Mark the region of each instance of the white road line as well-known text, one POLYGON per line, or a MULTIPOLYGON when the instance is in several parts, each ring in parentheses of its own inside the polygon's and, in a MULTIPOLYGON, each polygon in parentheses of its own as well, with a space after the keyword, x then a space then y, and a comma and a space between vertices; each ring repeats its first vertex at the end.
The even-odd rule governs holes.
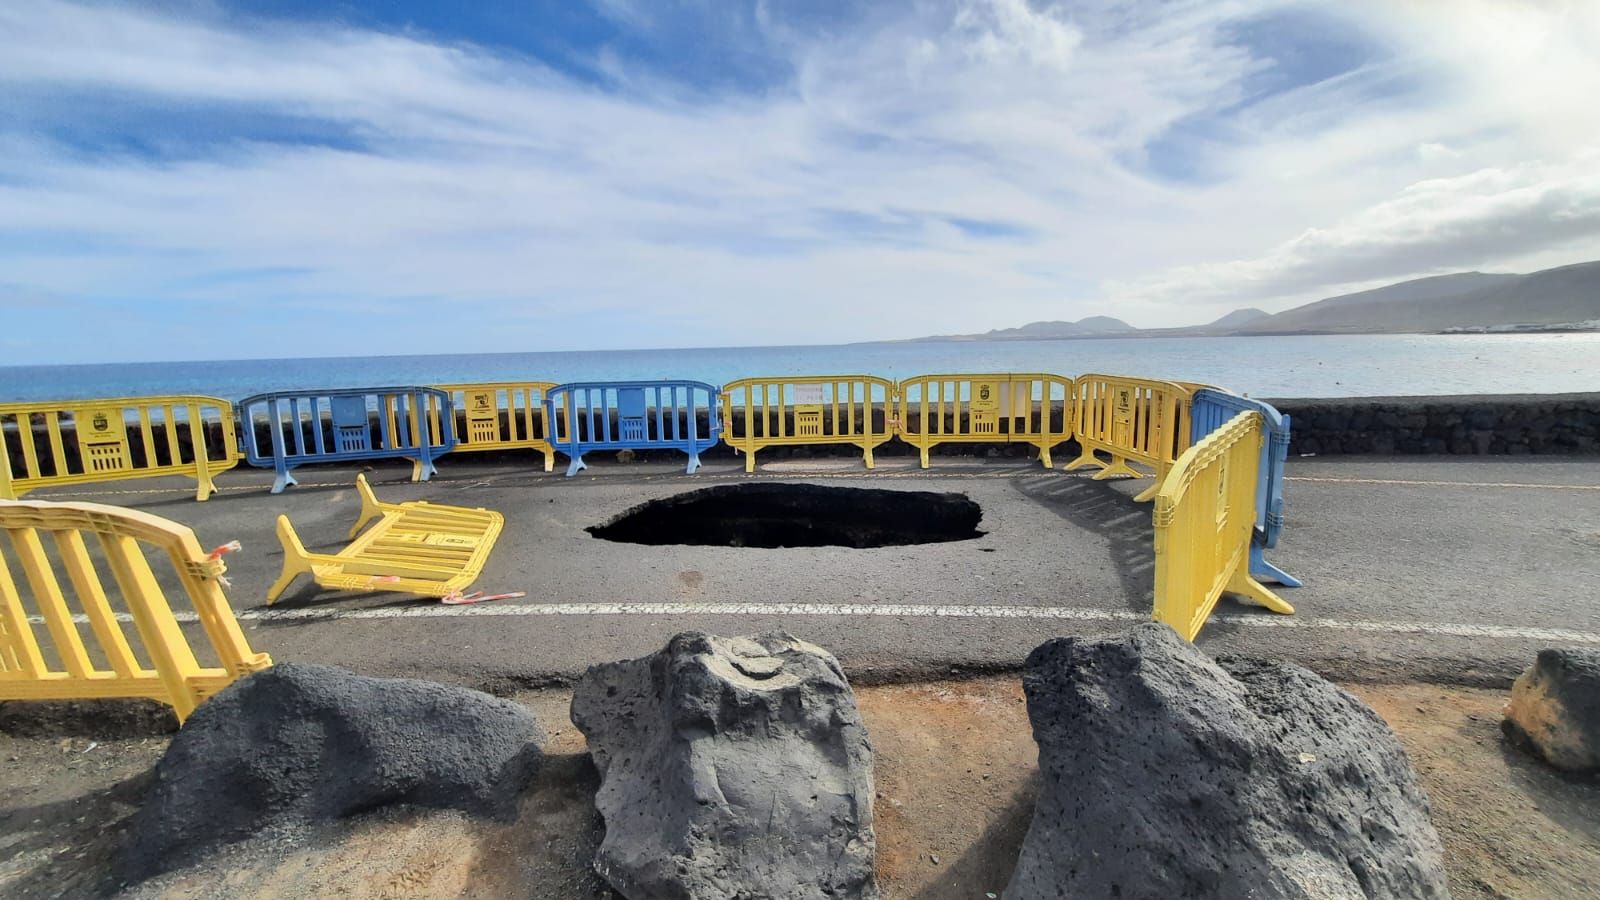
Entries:
MULTIPOLYGON (((673 616, 698 615, 741 616, 801 616, 886 618, 909 617, 967 619, 1006 619, 1105 622, 1135 622, 1148 620, 1148 616, 1124 611, 1068 607, 909 604, 649 603, 608 603, 512 604, 460 606, 426 605, 349 610, 304 608, 243 610, 236 617, 242 621, 267 623, 278 622, 552 616, 673 616)), ((1518 640, 1572 644, 1600 644, 1600 634, 1566 629, 1452 623, 1351 621, 1315 617, 1224 614, 1211 617, 1212 624, 1250 628, 1317 629, 1351 632, 1518 640)), ((179 622, 197 622, 194 613, 174 613, 179 622)), ((43 617, 29 616, 30 623, 43 625, 43 617)), ((118 621, 132 621, 127 614, 117 614, 118 621)), ((73 617, 78 624, 87 624, 86 616, 73 617)))
POLYGON ((1315 476, 1286 476, 1286 481, 1305 482, 1442 487, 1504 488, 1539 489, 1589 491, 1600 491, 1600 484, 1521 483, 1507 482, 1473 482, 1422 480, 1323 477, 1315 476))

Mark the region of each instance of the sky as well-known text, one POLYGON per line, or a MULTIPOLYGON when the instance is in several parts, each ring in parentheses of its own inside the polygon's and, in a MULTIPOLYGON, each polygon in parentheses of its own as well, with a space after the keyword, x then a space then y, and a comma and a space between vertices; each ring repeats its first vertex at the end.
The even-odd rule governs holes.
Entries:
POLYGON ((829 343, 969 332, 1106 313, 1147 328, 1201 323, 1250 305, 1274 311, 1350 290, 1453 270, 1523 271, 1600 258, 1600 6, 1596 0, 1086 0, 1057 4, 1019 0, 610 0, 65 2, 0 3, 0 364, 829 343))

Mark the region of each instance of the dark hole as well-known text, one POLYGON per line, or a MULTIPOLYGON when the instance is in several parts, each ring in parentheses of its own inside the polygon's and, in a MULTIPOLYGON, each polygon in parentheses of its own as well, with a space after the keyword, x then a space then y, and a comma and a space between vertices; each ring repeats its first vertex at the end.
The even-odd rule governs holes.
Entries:
POLYGON ((977 527, 982 517, 981 507, 963 494, 832 487, 804 484, 762 484, 721 485, 644 503, 605 524, 586 529, 598 539, 649 545, 702 545, 765 548, 832 546, 865 548, 960 541, 983 536, 977 527))

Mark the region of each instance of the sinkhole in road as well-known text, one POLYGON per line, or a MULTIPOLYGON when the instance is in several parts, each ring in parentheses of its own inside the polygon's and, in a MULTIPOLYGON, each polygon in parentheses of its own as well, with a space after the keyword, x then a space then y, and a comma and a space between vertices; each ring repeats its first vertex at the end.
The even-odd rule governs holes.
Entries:
POLYGON ((596 537, 611 541, 649 545, 686 545, 773 548, 840 546, 859 549, 971 540, 985 534, 977 528, 983 515, 980 505, 960 493, 849 488, 787 483, 757 483, 716 486, 649 501, 587 531, 596 537))

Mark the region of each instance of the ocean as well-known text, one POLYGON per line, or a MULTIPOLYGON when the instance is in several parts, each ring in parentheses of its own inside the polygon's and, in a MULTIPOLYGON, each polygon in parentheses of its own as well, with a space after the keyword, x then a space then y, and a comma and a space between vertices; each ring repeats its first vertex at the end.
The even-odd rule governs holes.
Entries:
POLYGON ((81 399, 99 397, 195 393, 235 400, 269 390, 524 380, 570 381, 686 378, 721 384, 741 377, 810 374, 868 374, 897 379, 921 374, 1005 372, 1074 375, 1092 372, 1203 382, 1264 398, 1530 393, 1600 391, 1600 333, 1517 335, 1399 335, 1109 339, 1002 342, 855 344, 850 345, 434 355, 0 367, 0 401, 81 399))

